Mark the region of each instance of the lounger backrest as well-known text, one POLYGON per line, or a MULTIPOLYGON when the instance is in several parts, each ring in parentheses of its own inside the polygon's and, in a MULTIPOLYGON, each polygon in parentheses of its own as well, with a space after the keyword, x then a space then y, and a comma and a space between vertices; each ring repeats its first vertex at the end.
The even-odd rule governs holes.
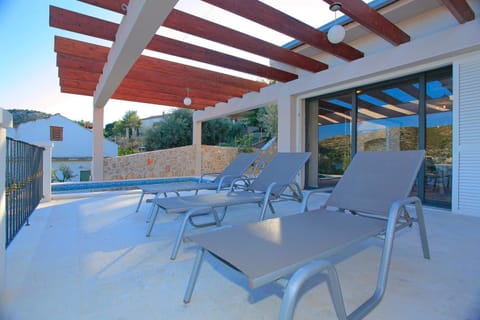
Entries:
POLYGON ((361 152, 357 153, 327 201, 326 205, 349 210, 374 214, 387 215, 391 206, 394 201, 403 200, 409 195, 416 178, 418 171, 422 164, 425 154, 425 150, 416 150, 414 151, 361 152))
POLYGON ((229 185, 232 181, 234 179, 242 175, 254 162, 258 158, 260 154, 259 152, 254 152, 252 153, 240 153, 222 172, 222 173, 215 178, 214 182, 219 182, 222 177, 226 177, 223 182, 224 184, 229 185))
POLYGON ((290 184, 294 182, 294 178, 303 167, 308 160, 311 154, 310 152, 302 153, 290 153, 278 152, 261 172, 248 189, 258 191, 265 192, 270 184, 275 181, 276 185, 272 190, 272 193, 278 197, 288 186, 290 184))

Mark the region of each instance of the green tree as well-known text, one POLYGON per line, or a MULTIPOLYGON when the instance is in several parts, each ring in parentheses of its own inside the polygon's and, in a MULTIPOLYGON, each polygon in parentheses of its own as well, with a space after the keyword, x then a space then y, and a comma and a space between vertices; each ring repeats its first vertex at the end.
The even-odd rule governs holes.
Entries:
POLYGON ((163 121, 155 123, 145 132, 145 146, 148 151, 185 146, 192 144, 192 111, 188 109, 178 109, 171 113, 164 116, 163 121))
MULTIPOLYGON (((156 123, 145 132, 145 148, 149 151, 161 149, 178 147, 192 144, 192 133, 193 111, 186 109, 178 109, 171 113, 164 116, 163 121, 156 123)), ((234 123, 228 118, 208 120, 202 124, 202 143, 209 145, 218 145, 223 144, 230 145, 234 145, 236 137, 243 135, 245 131, 245 126, 239 123, 234 123)))
POLYGON ((144 143, 138 138, 138 129, 141 127, 142 123, 136 111, 127 111, 120 121, 116 121, 107 125, 104 131, 104 136, 108 137, 116 142, 119 146, 119 155, 123 155, 130 154, 138 152, 138 147, 144 143))
POLYGON ((137 113, 137 111, 127 111, 121 121, 124 125, 124 127, 129 129, 129 136, 134 137, 138 136, 138 129, 141 127, 142 123, 137 113))
POLYGON ((127 111, 120 121, 114 122, 112 132, 113 130, 114 135, 119 136, 137 137, 138 128, 140 128, 142 123, 136 111, 130 111, 127 111), (128 130, 128 135, 127 133, 128 130))
POLYGON ((75 121, 76 123, 85 128, 92 128, 93 126, 92 122, 85 120, 79 120, 75 121))
POLYGON ((65 164, 60 164, 58 169, 52 171, 52 182, 66 182, 71 180, 75 177, 77 176, 69 166, 65 164), (60 172, 60 176, 58 175, 60 172))
POLYGON ((257 118, 258 126, 263 129, 265 134, 266 138, 270 139, 278 135, 278 110, 277 105, 270 105, 264 108, 260 108, 257 114, 257 118))
POLYGON ((114 136, 114 130, 113 132, 114 125, 115 125, 117 121, 115 121, 115 122, 107 124, 105 127, 104 132, 104 137, 108 138, 114 136))
POLYGON ((245 126, 240 123, 233 123, 231 119, 225 118, 220 118, 208 121, 202 124, 202 143, 208 145, 218 145, 222 144, 227 145, 234 145, 236 137, 244 134, 246 130, 245 126))

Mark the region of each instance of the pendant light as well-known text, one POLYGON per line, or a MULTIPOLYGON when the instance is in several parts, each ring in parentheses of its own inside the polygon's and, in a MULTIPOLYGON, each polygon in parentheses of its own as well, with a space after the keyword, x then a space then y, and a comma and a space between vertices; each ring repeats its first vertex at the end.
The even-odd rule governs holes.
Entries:
MULTIPOLYGON (((337 44, 343 41, 345 37, 346 32, 343 26, 335 24, 328 30, 327 37, 329 41, 333 44, 337 44)), ((335 2, 330 5, 329 9, 335 13, 335 20, 333 21, 336 21, 336 14, 342 7, 342 6, 341 2, 335 2)))

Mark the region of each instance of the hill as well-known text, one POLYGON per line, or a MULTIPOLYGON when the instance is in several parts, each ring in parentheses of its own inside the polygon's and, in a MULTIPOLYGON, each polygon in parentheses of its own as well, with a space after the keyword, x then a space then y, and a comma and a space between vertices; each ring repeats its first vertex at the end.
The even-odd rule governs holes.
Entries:
POLYGON ((16 127, 20 124, 23 123, 40 119, 44 119, 49 117, 52 115, 42 112, 33 110, 19 109, 9 109, 11 110, 6 110, 8 111, 12 114, 13 122, 13 126, 16 127))

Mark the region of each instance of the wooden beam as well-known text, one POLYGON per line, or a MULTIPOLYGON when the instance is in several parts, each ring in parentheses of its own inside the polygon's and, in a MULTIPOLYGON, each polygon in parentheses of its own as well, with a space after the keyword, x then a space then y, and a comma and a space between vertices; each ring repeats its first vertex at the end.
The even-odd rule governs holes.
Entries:
MULTIPOLYGON (((200 92, 202 96, 208 97, 209 96, 214 97, 222 101, 231 97, 240 97, 249 91, 240 89, 237 87, 223 85, 215 82, 205 81, 198 81, 192 84, 188 77, 175 75, 168 75, 159 72, 143 70, 131 70, 123 81, 129 80, 147 83, 151 87, 156 85, 165 87, 164 89, 170 88, 175 88, 186 94, 186 88, 189 87, 191 93, 194 92, 200 92)), ((98 82, 100 75, 100 73, 91 72, 83 70, 79 70, 70 68, 70 64, 62 64, 58 73, 60 79, 66 79, 83 81, 98 82)), ((88 62, 89 61, 81 60, 76 63, 88 62)), ((167 92, 172 91, 171 89, 168 89, 167 92)))
POLYGON ((188 76, 175 74, 166 74, 155 71, 147 70, 131 70, 127 76, 128 79, 132 79, 160 84, 176 86, 183 89, 190 88, 190 90, 198 90, 203 91, 206 93, 215 92, 224 95, 228 95, 231 97, 239 97, 250 91, 234 86, 226 85, 222 83, 211 81, 198 81, 192 82, 188 76))
POLYGON ((57 53, 57 67, 62 68, 66 68, 93 73, 101 74, 103 69, 104 63, 97 61, 85 58, 74 56, 69 55, 61 53, 57 53))
POLYGON ((467 2, 468 1, 462 0, 442 0, 443 3, 454 16, 460 24, 462 24, 475 19, 475 14, 474 12, 467 2))
MULTIPOLYGON (((326 64, 316 60, 283 48, 279 47, 254 37, 249 36, 239 32, 208 21, 192 15, 173 9, 165 21, 164 26, 213 41, 227 45, 274 60, 306 70, 313 72, 317 72, 329 68, 326 64)), ((120 6, 127 1, 112 0, 114 1, 104 0, 79 0, 87 3, 122 14, 124 13, 120 6)))
MULTIPOLYGON (((157 99, 164 101, 171 101, 180 107, 183 106, 183 102, 185 95, 175 95, 150 91, 140 90, 131 88, 125 87, 120 87, 116 90, 115 94, 129 96, 129 95, 133 97, 138 95, 139 96, 148 98, 157 99)), ((195 99, 195 103, 200 105, 207 106, 214 106, 217 102, 216 100, 208 99, 195 98, 194 100, 192 97, 192 103, 195 99)))
MULTIPOLYGON (((299 78, 296 74, 230 55, 166 37, 155 35, 149 43, 146 48, 150 50, 193 60, 234 70, 254 75, 276 81, 286 82, 299 78)), ((119 25, 114 23, 92 17, 56 7, 50 5, 50 26, 95 37, 110 41, 114 41, 119 25)), ((309 60, 317 61, 309 58, 309 60)))
MULTIPOLYGON (((127 91, 131 94, 133 92, 146 92, 158 98, 174 97, 177 99, 182 99, 186 96, 186 92, 185 88, 170 86, 159 85, 135 80, 125 78, 119 87, 116 92, 121 92, 126 93, 127 91)), ((209 94, 194 88, 189 90, 189 95, 192 100, 207 104, 214 104, 220 101, 224 102, 228 100, 229 96, 224 96, 209 94)), ((79 79, 60 78, 60 85, 68 87, 77 87, 82 89, 95 90, 97 81, 87 81, 79 79)))
MULTIPOLYGON (((192 83, 188 75, 184 75, 179 86, 171 85, 178 82, 178 76, 173 76, 169 79, 168 75, 157 72, 150 73, 143 70, 135 70, 135 68, 129 72, 118 89, 129 88, 135 89, 138 94, 145 92, 149 92, 158 97, 161 92, 174 93, 178 101, 184 99, 189 80, 190 81, 189 94, 192 99, 203 104, 213 105, 217 102, 222 101, 226 101, 235 94, 240 96, 248 92, 248 90, 239 91, 235 88, 226 87, 210 81, 196 81, 192 83), (159 86, 154 83, 135 80, 135 78, 146 79, 150 79, 150 77, 155 77, 164 81, 163 85, 159 86)), ((57 53, 57 64, 59 67, 59 73, 62 86, 71 87, 77 86, 80 89, 95 89, 92 88, 98 79, 102 68, 102 62, 76 56, 61 53, 57 53), (90 83, 90 86, 85 86, 85 82, 90 83), (67 73, 68 77, 61 77, 67 73), (68 82, 70 80, 77 82, 68 82)), ((163 99, 161 103, 166 103, 163 99)), ((127 100, 132 101, 131 97, 127 100)), ((82 94, 86 94, 82 90, 82 94)), ((149 98, 154 98, 150 95, 149 98)))
POLYGON ((129 0, 79 0, 79 1, 109 10, 122 14, 125 14, 124 6, 126 4, 128 8, 129 0))
POLYGON ((358 50, 344 43, 334 44, 329 42, 325 34, 306 24, 257 0, 244 0, 240 1, 234 0, 203 0, 203 1, 246 18, 255 22, 292 37, 319 49, 330 53, 345 60, 349 61, 361 58, 365 55, 358 50))
POLYGON ((125 76, 132 67, 165 19, 176 4, 178 0, 145 0, 143 1, 134 1, 129 3, 126 16, 124 17, 115 37, 115 41, 109 53, 108 58, 96 89, 94 97, 94 107, 104 107, 119 85, 125 76))
POLYGON ((61 90, 61 92, 64 93, 74 94, 79 95, 83 95, 92 97, 94 93, 94 91, 93 90, 83 89, 75 87, 63 87, 62 85, 61 90))
POLYGON ((313 72, 317 72, 327 69, 327 65, 321 62, 284 48, 279 47, 268 42, 206 20, 174 9, 164 22, 163 26, 190 34, 252 53, 296 67, 313 72))
POLYGON ((150 57, 142 56, 135 62, 135 67, 140 69, 158 71, 172 74, 173 73, 183 74, 190 77, 192 83, 196 81, 208 80, 235 86, 252 91, 257 91, 266 84, 217 72, 207 70, 182 64, 150 57))
POLYGON ((92 97, 97 83, 95 82, 87 81, 70 79, 60 78, 59 85, 60 83, 60 87, 75 88, 77 88, 83 90, 87 90, 92 93, 92 97))
POLYGON ((88 81, 97 83, 99 78, 101 74, 99 73, 95 73, 84 71, 74 69, 64 68, 59 68, 58 73, 59 78, 62 79, 67 79, 84 81, 88 81))
MULTIPOLYGON (((347 1, 342 1, 342 6, 340 11, 379 36, 394 45, 398 45, 410 41, 410 36, 404 32, 390 21, 380 14, 377 11, 361 0, 351 0, 347 1)), ((335 2, 335 0, 324 0, 326 3, 331 4, 335 2)))
MULTIPOLYGON (((178 74, 188 76, 192 84, 197 81, 206 81, 222 83, 229 86, 233 86, 250 91, 257 91, 268 84, 259 82, 220 73, 169 61, 145 56, 141 56, 134 65, 133 69, 151 70, 168 74, 178 74)), ((71 60, 78 61, 78 59, 74 59, 73 55, 86 59, 83 57, 92 57, 87 64, 91 65, 93 64, 91 72, 99 73, 98 67, 102 57, 106 58, 106 53, 110 50, 106 47, 60 37, 57 36, 55 40, 55 50, 59 53, 65 53, 71 56, 71 60), (73 46, 69 47, 70 43, 73 46)))
MULTIPOLYGON (((125 78, 119 88, 125 87, 143 91, 162 92, 168 93, 172 95, 178 96, 184 98, 187 93, 185 87, 174 86, 170 85, 160 84, 126 78, 125 78)), ((188 93, 190 97, 193 100, 197 99, 214 101, 215 103, 220 101, 225 102, 232 97, 229 95, 213 92, 206 92, 202 90, 198 90, 195 86, 190 88, 188 93)))
MULTIPOLYGON (((206 107, 192 101, 192 105, 187 107, 180 103, 176 100, 164 100, 156 98, 149 97, 145 97, 140 95, 131 95, 120 93, 115 93, 112 97, 112 99, 152 104, 168 106, 173 107, 178 107, 191 109, 198 110, 202 110, 206 107)), ((94 92, 91 90, 74 87, 61 86, 61 92, 64 93, 72 94, 89 96, 93 96, 94 92)))
POLYGON ((173 107, 190 109, 197 110, 203 110, 206 106, 201 105, 194 102, 189 106, 185 106, 182 102, 158 99, 136 95, 133 96, 116 93, 112 96, 112 99, 115 99, 128 101, 145 103, 152 104, 167 106, 173 107))

